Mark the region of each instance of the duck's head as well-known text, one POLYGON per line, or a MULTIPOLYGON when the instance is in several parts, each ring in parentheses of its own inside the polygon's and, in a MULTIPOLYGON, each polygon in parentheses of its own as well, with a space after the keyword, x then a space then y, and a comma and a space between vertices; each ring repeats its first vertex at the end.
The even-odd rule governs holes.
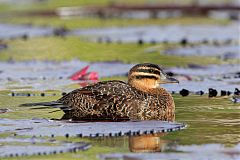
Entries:
POLYGON ((141 90, 151 89, 155 88, 159 88, 161 84, 170 83, 179 83, 179 81, 178 80, 168 76, 168 75, 163 72, 163 71, 158 65, 149 63, 144 63, 142 64, 138 64, 131 68, 128 75, 128 83, 132 86, 141 90))

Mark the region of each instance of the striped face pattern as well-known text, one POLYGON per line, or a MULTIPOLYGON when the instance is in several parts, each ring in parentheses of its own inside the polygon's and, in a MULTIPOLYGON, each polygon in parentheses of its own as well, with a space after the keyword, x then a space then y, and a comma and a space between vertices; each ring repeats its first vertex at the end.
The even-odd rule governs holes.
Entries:
POLYGON ((159 66, 155 64, 145 63, 141 64, 139 64, 133 67, 128 74, 129 84, 135 87, 137 87, 137 85, 142 85, 145 89, 148 88, 155 88, 159 87, 160 84, 171 83, 179 83, 179 81, 178 80, 168 76, 169 75, 165 74, 159 66))

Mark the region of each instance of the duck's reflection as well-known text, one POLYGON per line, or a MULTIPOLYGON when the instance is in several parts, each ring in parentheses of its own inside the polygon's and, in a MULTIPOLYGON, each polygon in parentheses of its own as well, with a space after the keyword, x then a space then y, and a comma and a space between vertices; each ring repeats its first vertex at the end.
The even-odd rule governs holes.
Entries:
POLYGON ((146 135, 136 136, 130 136, 129 139, 129 150, 132 152, 159 152, 163 151, 167 143, 168 142, 164 140, 159 137, 162 137, 167 134, 165 133, 161 133, 157 134, 146 135))
POLYGON ((132 136, 112 137, 104 137, 88 138, 89 141, 91 141, 91 143, 99 146, 105 146, 113 148, 121 148, 122 151, 127 151, 140 153, 141 152, 163 152, 167 149, 170 142, 167 140, 163 140, 162 137, 168 134, 166 133, 157 133, 159 134, 154 134, 140 135, 132 136))

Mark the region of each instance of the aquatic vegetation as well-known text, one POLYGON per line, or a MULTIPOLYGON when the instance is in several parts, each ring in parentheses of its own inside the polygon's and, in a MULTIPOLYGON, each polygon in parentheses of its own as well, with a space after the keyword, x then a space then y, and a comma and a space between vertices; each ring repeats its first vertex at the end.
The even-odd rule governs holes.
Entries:
POLYGON ((22 156, 39 155, 37 156, 52 154, 54 155, 67 152, 74 151, 74 150, 78 151, 82 150, 86 150, 91 147, 89 144, 81 142, 71 142, 66 140, 64 141, 58 141, 52 138, 38 138, 34 137, 30 138, 25 138, 21 137, 17 138, 15 135, 15 137, 11 137, 0 139, 1 146, 1 150, 0 157, 15 157, 22 156))
MULTIPOLYGON (((32 2, 30 0, 29 4, 28 2, 23 2, 16 6, 15 7, 15 3, 11 2, 0 3, 3 7, 3 8, 8 7, 12 10, 10 11, 34 11, 39 10, 37 11, 46 10, 50 10, 55 9, 60 7, 77 6, 86 6, 97 5, 101 6, 106 5, 112 2, 112 0, 89 0, 76 0, 78 1, 72 0, 67 1, 61 0, 52 0, 50 1, 44 1, 36 2, 38 1, 32 2)), ((118 3, 132 3, 136 4, 136 1, 132 0, 118 0, 118 3)), ((144 3, 147 1, 145 0, 139 0, 138 3, 144 3)), ((161 2, 165 2, 167 0, 161 0, 161 2)))
MULTIPOLYGON (((144 43, 150 43, 154 44, 163 42, 164 43, 177 43, 183 46, 188 46, 193 48, 195 44, 202 43, 207 46, 203 49, 206 51, 206 56, 208 52, 214 52, 210 45, 217 46, 222 46, 226 43, 237 43, 238 36, 233 33, 238 32, 238 23, 232 23, 228 25, 206 25, 208 24, 176 25, 173 24, 169 25, 156 25, 138 26, 118 27, 120 26, 114 27, 97 28, 89 29, 77 29, 73 30, 70 34, 85 37, 93 41, 100 42, 100 41, 108 43, 115 42, 120 43, 118 42, 125 43, 138 43, 140 45, 144 43), (141 39, 141 44, 139 42, 141 39)), ((237 49, 236 47, 230 50, 236 51, 237 49)), ((224 50, 224 47, 220 49, 224 50)), ((224 52, 223 50, 219 53, 224 52)))
POLYGON ((35 26, 43 26, 58 27, 63 26, 69 29, 88 28, 100 28, 104 27, 121 26, 143 26, 147 24, 156 25, 169 25, 173 24, 178 25, 204 24, 215 24, 226 25, 230 23, 229 21, 225 20, 219 20, 208 18, 204 18, 198 17, 200 18, 192 17, 177 18, 161 19, 150 19, 146 20, 142 19, 118 19, 116 18, 102 19, 91 17, 88 18, 84 17, 65 19, 62 19, 58 17, 50 17, 28 16, 19 16, 17 17, 13 17, 9 19, 0 19, 0 21, 4 23, 19 24, 31 24, 35 26))
POLYGON ((48 60, 59 61, 66 60, 79 59, 82 61, 96 62, 97 61, 116 61, 114 60, 122 61, 128 63, 133 63, 150 62, 163 65, 161 66, 185 66, 190 63, 199 64, 203 64, 221 63, 221 61, 216 58, 212 57, 203 57, 191 56, 187 57, 166 55, 162 54, 157 51, 150 54, 144 53, 144 50, 152 44, 145 44, 142 46, 133 43, 123 44, 119 44, 113 43, 109 44, 95 43, 82 40, 76 37, 67 37, 63 38, 55 37, 42 37, 40 38, 32 38, 26 41, 23 41, 19 39, 13 40, 8 40, 7 42, 10 47, 7 49, 1 52, 0 60, 10 60, 8 59, 17 60, 48 60))
MULTIPOLYGON (((0 16, 0 21, 6 23, 24 24, 43 25, 58 27, 60 26, 64 26, 70 29, 79 28, 89 28, 87 27, 94 28, 98 27, 121 26, 138 25, 154 24, 158 25, 175 24, 181 24, 185 25, 190 24, 229 24, 230 20, 216 19, 205 17, 195 17, 197 16, 191 17, 177 17, 158 19, 135 19, 127 18, 121 19, 115 18, 101 19, 97 17, 81 17, 67 18, 67 19, 59 17, 55 15, 55 10, 60 7, 93 6, 105 6, 116 2, 111 0, 99 0, 101 1, 93 0, 88 1, 84 0, 80 0, 74 1, 73 0, 67 1, 59 0, 61 1, 54 0, 49 1, 43 1, 32 3, 25 3, 17 5, 14 3, 0 3, 0 8, 1 8, 0 12, 2 12, 2 16, 0 16), (51 16, 43 16, 44 14, 41 14, 41 12, 46 14, 47 15, 50 13, 51 16), (40 16, 35 16, 38 11, 40 16), (35 13, 33 17, 32 12, 35 13)), ((136 1, 132 0, 118 0, 117 3, 138 4, 145 4, 150 2, 146 0, 140 0, 136 1)), ((165 0, 161 0, 157 3, 168 4, 169 2, 165 0)), ((193 2, 189 0, 185 0, 180 2, 188 4, 193 2)))
MULTIPOLYGON (((232 96, 239 86, 239 61, 236 50, 237 32, 234 22, 229 20, 232 16, 225 19, 216 19, 208 17, 189 16, 155 19, 116 18, 76 17, 63 18, 53 13, 57 8, 65 6, 90 6, 95 5, 105 6, 113 0, 93 0, 89 1, 83 0, 49 0, 36 3, 21 3, 0 3, 0 23, 11 23, 15 32, 14 36, 5 29, 1 35, 0 67, 0 150, 4 148, 8 151, 14 150, 16 152, 26 146, 34 148, 45 147, 51 150, 55 147, 67 148, 79 142, 92 145, 90 149, 83 151, 69 150, 72 152, 67 153, 48 155, 34 155, 26 156, 14 155, 10 157, 0 158, 6 160, 39 160, 44 159, 48 160, 57 159, 65 160, 72 159, 92 160, 111 158, 121 159, 123 156, 133 158, 159 158, 186 159, 190 156, 204 158, 211 155, 213 159, 236 159, 240 156, 239 147, 240 137, 239 126, 240 122, 239 115, 240 108, 239 103, 234 103, 232 96), (80 87, 79 81, 74 82, 70 80, 68 76, 90 63, 90 71, 97 71, 101 80, 108 80, 117 79, 126 80, 126 73, 133 64, 143 62, 150 62, 164 66, 166 71, 178 78, 182 83, 173 87, 165 86, 169 91, 174 91, 173 97, 176 105, 176 121, 187 125, 187 129, 177 132, 154 134, 150 131, 146 131, 147 135, 132 136, 139 133, 139 126, 132 127, 134 131, 130 137, 124 124, 120 124, 123 129, 113 123, 116 133, 110 137, 98 137, 102 134, 95 134, 90 137, 73 136, 66 131, 76 134, 79 130, 78 123, 73 123, 68 131, 65 124, 70 122, 55 121, 63 116, 63 112, 54 108, 29 108, 19 107, 20 104, 28 103, 53 101, 61 97, 63 93, 68 92, 80 87), (129 152, 149 152, 160 152, 153 154, 137 154, 129 152), (164 54, 166 50, 175 51, 170 55, 164 54), (109 27, 116 33, 109 36, 109 27), (176 30, 166 30, 177 26, 182 26, 176 30), (213 96, 209 99, 208 91, 212 91, 213 96), (182 96, 178 94, 181 89, 186 96, 182 96), (43 133, 41 131, 45 124, 47 131, 43 133), (203 26, 207 26, 204 30, 195 31, 203 26), (143 34, 150 30, 155 32, 149 34, 143 34), (35 128, 30 126, 29 122, 34 123, 35 128), (54 131, 54 135, 46 135, 54 131), (214 28, 209 31, 209 25, 214 28), (117 129, 122 129, 121 135, 117 129), (92 31, 97 31, 95 36, 92 31), (19 28, 18 24, 24 24, 19 28), (33 132, 38 136, 32 136, 33 132), (137 32, 128 31, 132 29, 137 32), (84 36, 83 32, 89 34, 84 36), (70 146, 65 147, 70 142, 70 146), (153 27, 145 25, 157 26, 153 27)), ((135 3, 137 0, 119 0, 118 3, 135 3)), ((150 0, 141 0, 136 3, 144 4, 150 0)), ((180 3, 189 4, 192 0, 185 0, 180 3)), ((162 131, 161 125, 156 123, 155 127, 162 131)), ((108 132, 107 126, 100 127, 108 132)), ((164 3, 169 2, 165 0, 159 0, 164 3)), ((93 128, 98 131, 95 123, 93 128)), ((151 127, 151 125, 144 125, 144 127, 151 127)))
POLYGON ((205 96, 189 96, 184 98, 178 97, 175 97, 176 105, 176 120, 180 122, 184 122, 188 124, 189 128, 181 132, 174 133, 164 137, 165 138, 173 140, 177 140, 178 143, 185 144, 194 144, 215 143, 221 143, 227 145, 233 145, 239 143, 239 136, 238 138, 239 132, 237 128, 239 121, 239 105, 233 103, 227 98, 208 98, 205 96), (227 134, 229 138, 219 138, 227 134), (189 139, 190 135, 192 137, 189 139))
POLYGON ((181 123, 161 121, 154 120, 148 121, 136 121, 114 122, 96 122, 76 121, 74 122, 65 120, 59 121, 61 120, 51 120, 39 118, 27 119, 11 119, 1 118, 1 127, 0 132, 5 133, 13 133, 16 135, 24 136, 45 137, 60 137, 60 136, 68 138, 71 137, 78 137, 80 138, 85 137, 89 137, 93 138, 98 137, 111 137, 132 136, 136 136, 152 134, 156 134, 177 131, 184 129, 186 125, 181 123))

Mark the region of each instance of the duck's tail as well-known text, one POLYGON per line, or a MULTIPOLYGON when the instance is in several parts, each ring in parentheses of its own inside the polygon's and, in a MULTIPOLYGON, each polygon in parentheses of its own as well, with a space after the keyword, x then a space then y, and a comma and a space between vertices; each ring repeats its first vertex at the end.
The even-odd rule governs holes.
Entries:
POLYGON ((53 108, 57 108, 62 109, 65 113, 65 111, 69 111, 70 109, 69 107, 60 102, 54 101, 50 101, 52 102, 45 102, 29 103, 25 103, 18 106, 21 107, 35 107, 30 109, 44 109, 53 108), (36 107, 39 106, 41 107, 36 107))
POLYGON ((55 101, 50 101, 52 102, 44 102, 30 103, 25 103, 18 106, 23 107, 27 107, 42 106, 54 106, 61 105, 63 104, 55 101))

